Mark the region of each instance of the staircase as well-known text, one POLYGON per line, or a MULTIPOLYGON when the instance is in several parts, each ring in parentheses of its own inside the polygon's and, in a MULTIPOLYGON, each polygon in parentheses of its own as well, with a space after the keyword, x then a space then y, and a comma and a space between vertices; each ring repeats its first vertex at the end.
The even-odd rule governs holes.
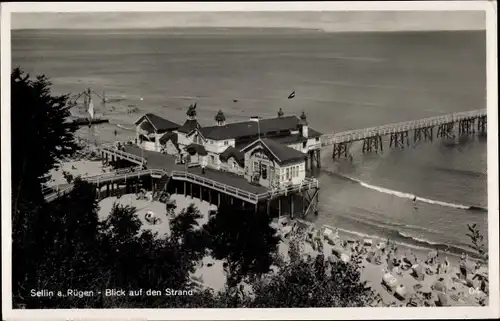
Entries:
POLYGON ((170 177, 169 175, 163 175, 158 182, 156 187, 157 189, 156 195, 155 195, 154 199, 157 200, 161 200, 162 196, 166 194, 167 192, 167 188, 170 177))

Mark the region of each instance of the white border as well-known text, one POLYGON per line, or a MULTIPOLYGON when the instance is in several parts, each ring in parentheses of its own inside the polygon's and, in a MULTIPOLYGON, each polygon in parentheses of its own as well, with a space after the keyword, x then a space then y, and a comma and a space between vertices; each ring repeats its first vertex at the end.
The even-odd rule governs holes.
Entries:
POLYGON ((2 3, 1 12, 1 138, 1 162, 2 212, 2 277, 3 284, 2 299, 2 313, 5 320, 19 319, 28 320, 65 320, 69 318, 80 318, 102 320, 128 319, 175 320, 287 319, 376 319, 399 318, 403 319, 482 318, 499 317, 499 251, 498 164, 498 150, 497 35, 496 2, 480 1, 390 2, 385 2, 258 2, 168 3, 77 3, 2 3), (413 11, 417 10, 450 11, 477 10, 486 12, 487 45, 487 96, 488 122, 488 207, 489 245, 490 307, 440 308, 331 308, 299 309, 147 309, 69 310, 12 310, 11 285, 11 177, 10 168, 10 73, 11 67, 10 52, 10 12, 79 12, 174 11, 324 11, 413 11))

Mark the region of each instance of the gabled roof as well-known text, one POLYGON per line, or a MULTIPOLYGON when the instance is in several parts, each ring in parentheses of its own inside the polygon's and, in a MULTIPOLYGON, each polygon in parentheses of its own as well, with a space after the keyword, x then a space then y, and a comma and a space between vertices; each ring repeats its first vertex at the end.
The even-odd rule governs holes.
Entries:
POLYGON ((242 149, 242 152, 245 152, 249 150, 257 144, 261 144, 265 148, 272 154, 277 162, 281 165, 297 162, 303 162, 306 158, 306 154, 303 153, 287 146, 276 142, 270 139, 266 138, 261 138, 248 145, 242 149))
POLYGON ((234 123, 230 123, 220 126, 213 126, 200 128, 200 131, 205 138, 216 140, 237 139, 254 136, 257 136, 259 132, 259 126, 261 135, 270 137, 281 134, 290 134, 290 130, 298 130, 300 121, 298 117, 294 115, 265 119, 261 119, 259 124, 253 121, 247 121, 234 123))
POLYGON ((309 128, 308 131, 308 138, 314 138, 321 137, 323 134, 313 129, 309 128))
POLYGON ((221 156, 219 156, 222 161, 227 162, 228 159, 232 157, 236 160, 241 167, 244 167, 244 153, 243 153, 237 149, 231 146, 229 146, 224 152, 219 155, 221 156))
POLYGON ((290 134, 292 135, 273 137, 268 138, 280 144, 286 144, 284 145, 295 144, 300 143, 304 141, 307 141, 307 139, 300 134, 290 134))
POLYGON ((175 123, 156 115, 151 113, 147 113, 137 120, 134 124, 137 125, 145 118, 147 119, 150 124, 154 127, 155 131, 159 132, 166 131, 170 131, 178 129, 180 125, 175 123))
POLYGON ((204 156, 209 155, 203 145, 196 144, 193 143, 185 147, 185 150, 189 152, 191 155, 191 153, 195 153, 201 156, 204 156))
POLYGON ((187 134, 189 133, 195 129, 197 129, 201 128, 201 126, 196 119, 191 120, 187 119, 184 124, 178 128, 178 132, 185 133, 183 134, 187 134))
POLYGON ((172 141, 172 142, 177 149, 179 149, 178 142, 178 138, 177 134, 172 132, 169 132, 160 137, 159 142, 162 145, 166 144, 169 140, 172 141))

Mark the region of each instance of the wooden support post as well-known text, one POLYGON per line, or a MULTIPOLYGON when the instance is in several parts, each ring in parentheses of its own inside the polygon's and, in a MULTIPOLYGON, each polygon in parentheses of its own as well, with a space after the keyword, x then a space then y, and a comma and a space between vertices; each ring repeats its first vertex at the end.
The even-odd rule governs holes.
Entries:
POLYGON ((258 211, 258 203, 256 203, 255 206, 255 213, 259 212, 258 211))
POLYGON ((289 197, 290 201, 290 215, 293 220, 294 217, 294 202, 293 195, 292 193, 289 197))
POLYGON ((110 193, 109 187, 109 183, 107 184, 106 185, 106 197, 109 197, 110 193))
POLYGON ((211 194, 212 194, 210 189, 208 189, 208 201, 211 206, 212 204, 211 194))
POLYGON ((199 197, 201 202, 203 202, 203 192, 201 184, 200 187, 200 197, 199 197))
POLYGON ((278 217, 282 216, 281 215, 281 196, 278 196, 278 217))
POLYGON ((268 199, 267 202, 266 206, 267 204, 266 212, 269 217, 270 213, 270 209, 271 199, 268 199))
POLYGON ((190 197, 193 198, 193 183, 188 184, 190 185, 190 197))
POLYGON ((302 215, 304 218, 305 214, 305 210, 306 208, 305 205, 305 196, 308 192, 309 191, 305 191, 301 193, 301 197, 302 209, 302 215))
POLYGON ((187 192, 187 185, 186 181, 182 182, 184 183, 183 193, 186 198, 187 192))
POLYGON ((230 200, 230 205, 233 205, 233 197, 231 196, 229 196, 230 200))
POLYGON ((219 192, 217 192, 217 199, 218 197, 217 204, 218 208, 220 208, 221 197, 221 193, 219 192))

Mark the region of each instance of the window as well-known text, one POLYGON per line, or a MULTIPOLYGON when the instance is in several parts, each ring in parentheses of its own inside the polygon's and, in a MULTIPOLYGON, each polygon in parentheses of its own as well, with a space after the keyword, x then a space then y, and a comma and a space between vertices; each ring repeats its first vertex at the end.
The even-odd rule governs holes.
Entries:
POLYGON ((215 156, 211 155, 210 158, 211 162, 214 163, 215 163, 215 156))
POLYGON ((228 145, 229 143, 229 141, 224 141, 224 145, 228 145))
POLYGON ((303 144, 303 148, 306 148, 307 144, 307 141, 304 141, 303 144))
POLYGON ((267 165, 263 164, 262 163, 261 170, 261 174, 263 179, 267 179, 267 165))
POLYGON ((231 163, 233 170, 236 166, 236 162, 234 161, 233 161, 231 163))
POLYGON ((319 142, 320 138, 318 137, 314 140, 317 142, 319 142))
POLYGON ((290 168, 286 168, 286 179, 288 180, 290 177, 290 168))
POLYGON ((260 162, 254 162, 253 165, 253 169, 254 173, 258 173, 260 172, 259 163, 260 162))

